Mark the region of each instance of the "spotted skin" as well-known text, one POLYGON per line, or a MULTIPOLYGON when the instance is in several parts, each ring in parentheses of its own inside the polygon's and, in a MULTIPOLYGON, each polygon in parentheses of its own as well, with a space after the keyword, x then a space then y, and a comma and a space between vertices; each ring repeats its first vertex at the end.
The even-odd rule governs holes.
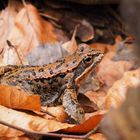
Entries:
POLYGON ((84 119, 84 111, 78 102, 77 97, 79 85, 78 83, 83 79, 85 80, 86 75, 87 75, 92 71, 93 71, 96 66, 101 60, 103 56, 102 52, 92 50, 90 47, 84 44, 80 45, 78 51, 73 54, 66 57, 65 58, 50 64, 41 66, 10 66, 8 71, 8 66, 6 67, 1 67, 0 69, 3 69, 2 72, 0 79, 0 83, 4 85, 18 86, 24 90, 28 93, 33 94, 39 94, 41 99, 41 102, 43 106, 47 105, 48 106, 55 106, 61 103, 64 107, 65 111, 71 119, 72 118, 75 122, 76 123, 82 123, 84 119))

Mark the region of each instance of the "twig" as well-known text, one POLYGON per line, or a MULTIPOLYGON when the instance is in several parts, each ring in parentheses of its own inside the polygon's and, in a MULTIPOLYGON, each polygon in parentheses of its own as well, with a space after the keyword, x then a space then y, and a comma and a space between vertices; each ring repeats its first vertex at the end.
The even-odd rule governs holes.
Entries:
POLYGON ((91 135, 96 132, 100 125, 100 122, 95 128, 90 131, 85 135, 85 139, 89 137, 91 135))
POLYGON ((48 19, 50 19, 56 22, 60 21, 57 19, 57 18, 50 15, 48 15, 44 13, 40 13, 40 15, 48 19))
POLYGON ((25 0, 22 0, 22 2, 25 8, 26 4, 25 0))
POLYGON ((23 63, 18 51, 16 47, 17 46, 15 46, 8 40, 6 41, 9 47, 14 49, 16 53, 21 64, 22 66, 23 64, 23 63))
POLYGON ((15 126, 1 120, 0 119, 0 124, 2 124, 11 128, 22 131, 23 132, 30 135, 41 136, 46 136, 55 137, 59 137, 63 138, 61 137, 69 138, 82 139, 86 139, 87 138, 97 130, 99 126, 99 124, 97 125, 98 126, 86 134, 82 135, 78 135, 64 134, 56 133, 52 133, 48 132, 50 133, 39 132, 31 130, 27 130, 23 128, 21 128, 17 126, 15 126))

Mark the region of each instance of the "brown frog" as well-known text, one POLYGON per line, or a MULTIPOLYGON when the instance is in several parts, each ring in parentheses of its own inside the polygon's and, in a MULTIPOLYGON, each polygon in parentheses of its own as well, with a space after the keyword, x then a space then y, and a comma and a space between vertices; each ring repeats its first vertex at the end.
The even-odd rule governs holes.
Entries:
POLYGON ((96 66, 101 60, 103 56, 103 54, 99 51, 95 51, 88 46, 84 44, 81 44, 78 50, 74 54, 67 56, 63 59, 50 64, 45 65, 41 66, 28 66, 30 65, 24 66, 9 66, 1 67, 0 82, 2 84, 4 84, 14 86, 18 86, 29 93, 34 94, 40 94, 40 97, 42 105, 53 106, 60 104, 62 104, 65 110, 65 111, 68 115, 75 123, 79 123, 83 122, 84 118, 84 112, 77 100, 78 88, 80 86, 80 82, 84 80, 90 72, 92 72, 96 66))

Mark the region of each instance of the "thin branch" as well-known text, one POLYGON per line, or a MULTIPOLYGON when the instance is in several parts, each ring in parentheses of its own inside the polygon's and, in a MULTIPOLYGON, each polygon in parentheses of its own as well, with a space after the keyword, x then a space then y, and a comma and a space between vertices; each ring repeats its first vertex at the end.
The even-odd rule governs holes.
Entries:
POLYGON ((41 16, 46 18, 49 19, 54 20, 52 21, 58 22, 60 20, 58 19, 57 18, 50 15, 48 15, 44 13, 40 13, 41 16))
POLYGON ((53 133, 48 132, 50 133, 39 132, 30 130, 27 130, 23 128, 21 128, 17 126, 15 126, 1 120, 0 119, 0 124, 2 124, 9 127, 14 129, 19 130, 27 134, 32 135, 39 136, 37 135, 42 136, 46 136, 55 137, 59 137, 63 138, 61 137, 69 138, 82 139, 86 139, 87 138, 96 131, 99 125, 95 128, 86 134, 82 135, 75 135, 67 134, 53 133))
POLYGON ((100 125, 100 122, 95 128, 90 131, 85 135, 85 139, 89 137, 91 135, 96 132, 100 125))
POLYGON ((23 63, 18 51, 16 46, 14 46, 9 40, 5 41, 7 42, 7 44, 9 47, 14 49, 16 53, 21 64, 22 66, 23 64, 23 63))

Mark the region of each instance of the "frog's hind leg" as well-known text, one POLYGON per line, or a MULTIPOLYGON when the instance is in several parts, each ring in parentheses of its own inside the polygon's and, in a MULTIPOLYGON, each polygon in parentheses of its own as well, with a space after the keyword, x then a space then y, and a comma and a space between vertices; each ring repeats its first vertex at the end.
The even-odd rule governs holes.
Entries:
POLYGON ((84 111, 83 109, 78 102, 76 95, 76 93, 74 89, 65 89, 62 99, 62 104, 65 109, 65 111, 68 115, 72 119, 77 123, 82 123, 84 120, 84 111))

